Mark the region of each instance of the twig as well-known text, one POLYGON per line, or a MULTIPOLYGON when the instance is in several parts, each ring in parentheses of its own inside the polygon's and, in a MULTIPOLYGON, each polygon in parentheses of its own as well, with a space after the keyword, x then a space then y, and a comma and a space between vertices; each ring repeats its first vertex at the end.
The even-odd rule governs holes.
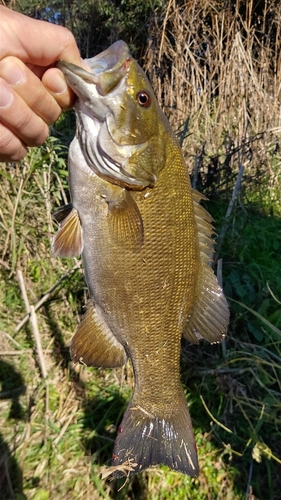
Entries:
MULTIPOLYGON (((121 464, 116 466, 103 467, 101 473, 102 471, 102 479, 106 479, 110 476, 116 472, 120 472, 125 476, 129 477, 130 472, 134 472, 135 468, 138 464, 134 463, 129 460, 121 464)), ((121 486, 123 487, 126 483, 125 481, 125 484, 121 486)))
POLYGON ((53 223, 51 213, 50 191, 50 164, 48 167, 48 175, 45 169, 43 170, 44 190, 44 195, 43 195, 45 199, 46 209, 48 220, 48 231, 50 235, 52 232, 53 223))
POLYGON ((273 293, 270 287, 268 281, 266 284, 269 291, 271 295, 276 302, 281 305, 280 299, 279 301, 277 298, 273 293))
POLYGON ((250 312, 255 316, 268 327, 281 337, 281 329, 278 328, 269 321, 259 313, 251 308, 249 307, 245 304, 230 297, 229 296, 229 300, 238 304, 250 312))
POLYGON ((230 373, 235 374, 240 374, 245 373, 252 370, 251 369, 250 367, 242 369, 238 368, 220 369, 198 369, 198 373, 204 375, 208 375, 210 374, 216 376, 220 374, 228 374, 230 373))
POLYGON ((199 155, 197 154, 196 153, 195 160, 195 164, 192 183, 192 188, 195 189, 196 189, 199 171, 200 168, 202 164, 202 160, 203 156, 205 153, 205 145, 206 143, 204 142, 202 149, 199 155))
POLYGON ((0 334, 2 334, 7 337, 9 341, 10 341, 15 344, 14 345, 20 349, 22 348, 18 342, 6 332, 2 330, 0 330, 0 334))
POLYGON ((232 338, 232 341, 240 346, 248 348, 247 349, 247 350, 251 349, 255 350, 256 349, 260 349, 270 357, 274 358, 276 360, 281 364, 281 358, 273 352, 263 346, 259 346, 252 343, 249 343, 243 342, 234 338, 232 338))
MULTIPOLYGON (((22 349, 24 350, 6 351, 2 351, 0 352, 0 356, 17 356, 23 354, 28 354, 33 352, 33 350, 31 349, 22 349)), ((50 349, 44 349, 43 352, 45 354, 52 354, 54 350, 50 349)))
MULTIPOLYGON (((26 171, 26 164, 25 162, 22 171, 22 175, 20 181, 19 187, 16 198, 13 210, 11 224, 11 231, 12 253, 13 257, 12 261, 14 264, 15 244, 15 233, 15 223, 16 215, 17 211, 24 182, 25 175, 26 171)), ((12 274, 12 270, 10 274, 11 276, 12 274)), ((14 268, 16 267, 12 266, 14 270, 14 268)))
POLYGON ((26 309, 30 315, 30 307, 27 295, 24 281, 22 273, 19 269, 17 272, 17 275, 21 291, 25 305, 26 309))
POLYGON ((40 335, 39 335, 37 319, 34 306, 30 306, 28 299, 22 272, 18 269, 17 274, 22 294, 28 314, 30 315, 30 320, 35 341, 37 349, 38 358, 42 376, 44 379, 47 377, 47 373, 41 342, 40 335))
POLYGON ((65 433, 70 424, 72 419, 73 419, 73 412, 69 417, 64 425, 61 430, 59 434, 54 440, 52 444, 52 446, 56 446, 59 442, 65 433))
POLYGON ((0 259, 0 265, 1 265, 8 270, 12 269, 10 267, 4 260, 0 259))
POLYGON ((60 187, 61 192, 63 200, 66 206, 69 203, 65 193, 65 191, 62 184, 61 180, 58 174, 56 173, 58 172, 54 172, 55 175, 57 179, 58 183, 60 187))
POLYGON ((30 320, 32 325, 33 333, 35 339, 39 361, 40 366, 42 375, 44 379, 47 377, 47 372, 42 347, 41 340, 38 328, 37 317, 35 311, 34 306, 30 306, 30 320))
MULTIPOLYGON (((48 300, 50 296, 56 288, 60 285, 62 281, 68 277, 75 271, 81 267, 80 263, 75 266, 66 274, 61 278, 59 280, 52 288, 48 290, 44 296, 35 304, 34 309, 36 311, 41 307, 44 302, 48 300)), ((30 313, 28 313, 19 324, 15 327, 15 332, 18 332, 24 325, 28 320, 30 316, 30 313)))
POLYGON ((200 398, 205 409, 208 414, 212 419, 215 423, 221 427, 229 433, 233 434, 233 432, 216 419, 212 414, 208 408, 201 394, 200 397, 200 398))
POLYGON ((233 210, 236 197, 240 188, 241 182, 245 167, 244 165, 241 165, 239 171, 237 178, 232 195, 225 217, 226 220, 218 237, 218 241, 216 251, 214 258, 214 265, 216 264, 218 257, 221 248, 229 225, 229 221, 228 220, 233 210))

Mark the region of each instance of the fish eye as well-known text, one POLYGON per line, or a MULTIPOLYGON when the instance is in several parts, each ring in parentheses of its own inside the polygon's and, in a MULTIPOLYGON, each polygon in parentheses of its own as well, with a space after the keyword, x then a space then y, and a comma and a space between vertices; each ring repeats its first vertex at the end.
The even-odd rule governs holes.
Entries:
POLYGON ((142 90, 137 93, 136 97, 139 104, 141 106, 145 108, 148 108, 151 104, 151 97, 150 95, 147 91, 143 90, 142 90))

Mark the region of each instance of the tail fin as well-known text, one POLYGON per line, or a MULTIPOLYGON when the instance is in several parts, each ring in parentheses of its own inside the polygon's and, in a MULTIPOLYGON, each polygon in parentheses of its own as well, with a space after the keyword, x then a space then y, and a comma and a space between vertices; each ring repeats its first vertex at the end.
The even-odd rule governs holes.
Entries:
POLYGON ((115 470, 112 474, 113 477, 119 477, 140 472, 150 466, 155 465, 163 464, 175 470, 191 476, 197 476, 199 471, 196 447, 190 416, 186 402, 184 400, 184 407, 177 408, 173 414, 169 417, 162 417, 149 414, 145 409, 131 401, 131 402, 124 415, 115 444, 112 461, 115 470))

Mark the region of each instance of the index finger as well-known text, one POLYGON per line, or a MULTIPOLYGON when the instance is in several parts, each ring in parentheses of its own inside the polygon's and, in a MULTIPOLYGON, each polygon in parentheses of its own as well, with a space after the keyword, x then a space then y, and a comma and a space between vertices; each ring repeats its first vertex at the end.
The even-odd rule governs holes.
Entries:
POLYGON ((1 32, 0 57, 1 59, 9 55, 17 56, 23 62, 45 67, 54 64, 57 60, 62 59, 81 66, 81 61, 79 51, 72 33, 68 29, 61 26, 43 21, 35 20, 0 5, 0 12, 2 23, 1 32))

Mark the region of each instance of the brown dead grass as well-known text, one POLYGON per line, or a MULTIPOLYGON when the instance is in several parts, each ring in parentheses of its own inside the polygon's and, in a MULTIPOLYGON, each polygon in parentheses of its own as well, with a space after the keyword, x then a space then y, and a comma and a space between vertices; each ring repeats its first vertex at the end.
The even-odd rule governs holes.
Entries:
MULTIPOLYGON (((48 304, 37 311, 39 328, 48 375, 47 384, 42 378, 30 326, 15 333, 15 328, 26 313, 16 277, 16 270, 22 270, 30 303, 36 305, 41 297, 76 263, 54 258, 50 255, 50 238, 54 230, 50 214, 65 196, 55 177, 56 157, 50 146, 46 157, 33 151, 23 164, 1 165, 0 206, 0 253, 1 276, 0 301, 3 305, 1 314, 0 351, 10 352, 1 358, 9 385, 1 390, 7 395, 0 400, 0 425, 6 446, 0 462, 0 486, 8 498, 13 498, 20 482, 28 499, 85 499, 116 498, 116 489, 104 482, 99 482, 99 471, 93 474, 91 453, 84 443, 87 438, 92 439, 93 429, 84 428, 81 421, 95 406, 85 411, 85 401, 98 399, 97 394, 87 394, 85 387, 92 378, 103 387, 105 413, 111 385, 133 387, 133 375, 130 367, 105 373, 95 372, 68 364, 67 349, 81 311, 80 299, 75 298, 84 285, 80 274, 80 284, 73 284, 77 277, 71 275, 71 287, 67 282, 49 297, 48 304), (25 417, 12 418, 10 409, 18 402, 25 417), (15 458, 24 480, 15 482, 15 458), (19 389, 19 393, 13 393, 13 387, 19 389)), ((223 2, 202 0, 181 2, 169 0, 163 17, 156 13, 150 29, 150 40, 145 59, 145 66, 153 84, 157 97, 174 128, 181 132, 188 119, 188 137, 183 143, 190 173, 198 164, 198 184, 208 186, 208 181, 221 193, 229 171, 230 186, 241 164, 246 164, 245 178, 252 186, 261 178, 273 197, 280 193, 281 185, 280 165, 273 165, 272 158, 280 144, 281 41, 281 3, 271 2, 259 20, 254 16, 254 1, 247 2, 245 16, 240 13, 238 0, 233 11, 221 8, 223 2), (269 17, 274 25, 270 32, 269 17)), ((233 477, 223 458, 225 450, 210 449, 206 454, 205 444, 212 441, 211 433, 198 434, 200 461, 203 471, 195 483, 205 499, 212 499, 209 459, 212 477, 219 471, 214 481, 221 481, 217 499, 238 498, 233 489, 233 477)), ((142 475, 137 484, 144 497, 160 500, 161 487, 172 492, 183 482, 183 477, 159 468, 142 475)), ((217 384, 221 394, 234 386, 234 381, 221 377, 217 384)), ((193 353, 188 366, 194 366, 195 360, 193 353)), ((215 376, 207 372, 206 377, 215 376)), ((129 493, 133 499, 132 487, 129 493)))
POLYGON ((281 120, 280 109, 281 87, 281 4, 277 1, 265 3, 264 11, 259 14, 253 1, 242 3, 237 0, 232 9, 228 5, 216 0, 210 2, 205 0, 180 2, 169 0, 164 16, 155 15, 150 27, 150 39, 145 58, 145 68, 149 75, 158 99, 173 126, 174 130, 182 131, 188 120, 187 133, 188 137, 184 144, 189 171, 198 168, 204 184, 208 183, 208 178, 213 175, 213 182, 217 186, 224 183, 227 176, 237 172, 242 162, 246 167, 246 176, 250 176, 256 182, 265 176, 269 184, 279 183, 276 172, 272 171, 271 152, 280 147, 281 120), (241 5, 245 7, 245 12, 241 13, 241 5))

